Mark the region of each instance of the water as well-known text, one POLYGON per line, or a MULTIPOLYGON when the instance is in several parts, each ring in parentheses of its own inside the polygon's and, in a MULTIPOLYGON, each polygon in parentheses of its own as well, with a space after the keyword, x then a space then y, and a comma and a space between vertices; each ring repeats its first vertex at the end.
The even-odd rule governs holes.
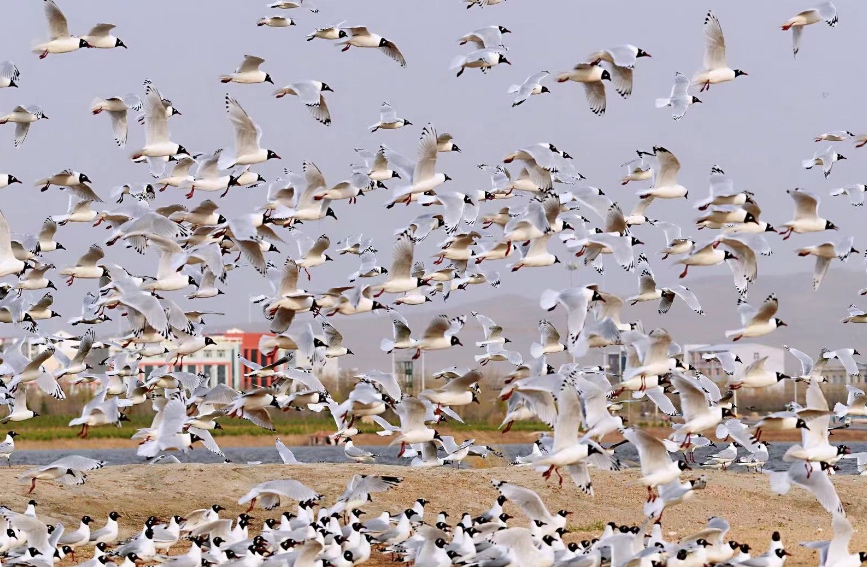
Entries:
MULTIPOLYGON (((298 446, 291 448, 297 459, 305 463, 351 463, 344 455, 343 446, 298 446)), ((236 463, 260 462, 264 464, 277 464, 281 462, 275 448, 268 447, 236 447, 223 449, 227 458, 236 463)), ((142 464, 145 460, 135 455, 135 448, 125 449, 96 449, 75 451, 75 454, 106 461, 109 465, 142 464)), ((13 455, 13 465, 46 465, 70 452, 57 450, 17 450, 13 455)), ((410 460, 397 457, 399 446, 364 447, 378 456, 375 463, 390 465, 409 465, 410 460)), ((184 463, 221 463, 223 459, 199 447, 185 455, 177 452, 171 453, 184 463)), ((776 442, 769 447, 770 459, 765 470, 786 470, 790 464, 782 462, 782 456, 792 443, 776 442)), ((531 444, 505 444, 497 446, 512 463, 517 456, 530 454, 531 444)), ((623 461, 638 462, 638 454, 631 445, 627 444, 616 448, 616 455, 623 461)), ((838 462, 841 474, 858 474, 855 459, 843 459, 838 462)), ((696 460, 700 463, 703 458, 722 449, 724 444, 697 451, 696 460)), ((848 445, 854 452, 867 452, 867 443, 850 443, 848 445)), ((747 472, 744 467, 734 467, 728 470, 735 472, 747 472)), ((700 472, 701 467, 693 465, 693 474, 700 472)), ((739 455, 747 455, 742 449, 739 455)))

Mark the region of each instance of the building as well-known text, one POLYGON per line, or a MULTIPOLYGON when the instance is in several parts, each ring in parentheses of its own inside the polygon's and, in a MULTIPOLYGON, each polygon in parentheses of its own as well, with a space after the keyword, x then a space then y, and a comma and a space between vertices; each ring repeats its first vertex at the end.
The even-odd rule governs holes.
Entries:
POLYGON ((822 373, 828 383, 837 384, 849 384, 863 389, 865 384, 867 384, 867 364, 858 362, 857 365, 859 371, 859 375, 848 375, 844 367, 835 360, 829 362, 825 367, 822 373))
MULTIPOLYGON (((266 333, 245 331, 237 328, 230 328, 221 333, 207 335, 216 342, 174 364, 174 370, 206 375, 210 380, 210 385, 224 384, 234 389, 242 390, 271 386, 271 379, 244 376, 253 370, 241 363, 240 356, 262 367, 287 354, 291 356, 290 362, 294 364, 295 351, 280 350, 267 356, 259 351, 259 341, 266 333)), ((106 359, 122 351, 120 346, 93 348, 88 360, 96 373, 105 372, 103 364, 106 359)), ((155 367, 166 366, 166 354, 142 358, 137 364, 144 380, 155 367)), ((44 340, 36 337, 27 337, 21 344, 22 354, 31 359, 45 348, 44 340)), ((339 373, 339 359, 327 359, 325 366, 316 374, 322 379, 336 379, 339 373)), ((71 359, 77 351, 77 341, 65 341, 56 344, 55 348, 60 350, 71 359)), ((61 367, 60 361, 53 356, 44 363, 47 370, 53 372, 61 367)), ((0 344, 3 348, 19 339, 15 338, 0 338, 0 344)), ((300 367, 309 367, 309 362, 302 359, 300 367)), ((58 336, 74 337, 61 331, 58 336)), ((105 342, 119 343, 122 341, 104 339, 105 342)))

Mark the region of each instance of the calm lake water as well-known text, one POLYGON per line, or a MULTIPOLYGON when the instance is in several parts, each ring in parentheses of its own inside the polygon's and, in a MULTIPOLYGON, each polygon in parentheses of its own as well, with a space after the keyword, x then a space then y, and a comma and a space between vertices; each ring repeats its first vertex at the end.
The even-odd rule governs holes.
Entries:
MULTIPOLYGON (((299 446, 291 448, 297 459, 302 462, 317 463, 346 463, 351 461, 345 457, 343 447, 327 446, 299 446)), ((236 463, 259 462, 263 464, 281 463, 275 447, 240 447, 223 449, 227 458, 236 463)), ((128 449, 78 450, 76 454, 106 461, 110 465, 134 464, 146 462, 141 458, 136 456, 134 448, 128 449)), ((18 450, 13 455, 13 464, 44 465, 70 453, 65 451, 49 450, 18 450)), ((379 456, 376 461, 380 464, 397 465, 409 465, 411 460, 397 457, 400 447, 365 447, 379 456)), ((203 448, 197 448, 185 455, 175 452, 171 453, 182 462, 197 463, 216 463, 223 462, 221 458, 208 452, 203 448)), ((780 459, 791 443, 773 443, 770 449, 770 459, 765 470, 783 470, 789 466, 780 459)), ((507 444, 498 446, 512 463, 517 456, 530 454, 531 444, 507 444)), ((632 446, 627 444, 617 448, 616 453, 621 460, 638 462, 637 453, 632 446)), ((839 474, 857 474, 855 459, 843 459, 838 464, 842 469, 839 474)), ((707 456, 720 450, 725 446, 721 445, 717 448, 710 448, 698 451, 696 457, 699 462, 707 456)), ((867 443, 847 443, 853 452, 867 451, 867 443)), ((732 467, 730 471, 745 472, 744 467, 732 467)), ((694 473, 699 471, 700 467, 694 466, 694 473)), ((742 449, 740 455, 747 455, 742 449)))

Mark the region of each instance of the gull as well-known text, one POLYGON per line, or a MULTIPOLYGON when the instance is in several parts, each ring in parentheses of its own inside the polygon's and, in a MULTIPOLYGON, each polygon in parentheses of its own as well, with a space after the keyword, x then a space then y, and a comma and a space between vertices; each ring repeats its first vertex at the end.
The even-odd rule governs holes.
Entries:
POLYGON ((529 76, 521 85, 514 84, 509 87, 507 91, 510 94, 514 94, 515 96, 512 106, 513 107, 523 104, 526 100, 532 96, 551 92, 548 88, 540 83, 551 74, 547 71, 543 71, 529 76))
POLYGON ((775 294, 770 294, 758 309, 739 299, 738 310, 741 320, 742 328, 725 332, 726 338, 731 338, 735 342, 744 337, 752 338, 768 334, 782 326, 788 326, 782 320, 774 317, 778 309, 778 300, 775 294))
POLYGON ((60 270, 59 274, 68 276, 67 285, 71 285, 76 278, 83 279, 97 279, 103 277, 106 273, 105 267, 97 264, 105 255, 102 247, 97 244, 91 245, 86 253, 80 257, 74 266, 65 268, 60 270))
POLYGON ((612 81, 611 73, 597 64, 583 62, 577 64, 571 71, 560 73, 557 77, 557 82, 561 83, 569 81, 584 83, 585 93, 591 111, 598 116, 604 115, 606 108, 606 102, 605 87, 603 81, 612 81))
POLYGON ((404 118, 398 118, 396 111, 393 108, 388 102, 383 102, 380 109, 380 121, 368 128, 372 132, 382 129, 399 129, 405 126, 412 125, 412 122, 404 118))
POLYGON ((296 22, 292 19, 277 15, 260 18, 257 22, 257 26, 260 27, 265 26, 277 28, 284 27, 295 26, 296 22))
POLYGON ((861 207, 864 203, 864 193, 867 189, 867 185, 858 183, 854 184, 850 184, 838 189, 836 189, 831 192, 831 196, 835 196, 848 195, 852 206, 861 207))
POLYGON ((703 102, 698 97, 688 94, 688 89, 690 85, 690 80, 682 72, 676 72, 675 77, 669 98, 657 98, 655 102, 656 108, 671 107, 673 120, 679 120, 684 117, 690 105, 703 102))
POLYGON ((621 165, 626 168, 627 174, 621 180, 621 185, 626 185, 631 181, 641 181, 653 178, 654 173, 652 168, 644 159, 645 156, 651 156, 654 154, 638 150, 636 150, 637 157, 621 165))
POLYGON ((350 283, 359 278, 375 277, 388 274, 388 269, 383 266, 380 266, 377 262, 376 253, 369 249, 367 249, 359 255, 359 258, 361 263, 359 269, 348 277, 350 283))
POLYGON ((852 356, 860 356, 860 353, 855 349, 849 348, 847 349, 838 349, 835 351, 828 351, 827 349, 823 349, 822 354, 822 359, 829 360, 836 358, 844 367, 848 375, 853 376, 858 376, 860 372, 858 365, 852 356))
POLYGON ((116 27, 114 24, 105 23, 101 23, 95 25, 83 38, 87 43, 89 47, 94 48, 109 49, 119 47, 127 48, 123 41, 117 37, 111 35, 111 31, 116 27))
POLYGON ((735 377, 731 375, 727 377, 726 386, 731 390, 737 390, 744 387, 749 388, 762 388, 775 385, 779 382, 790 377, 780 372, 771 371, 765 368, 768 357, 766 356, 755 360, 745 368, 740 376, 735 377))
POLYGON ((128 94, 121 97, 95 98, 91 105, 91 111, 93 115, 97 115, 104 111, 107 112, 111 120, 115 141, 119 147, 125 147, 127 140, 127 128, 128 112, 130 109, 140 111, 144 105, 138 95, 128 94))
POLYGON ((81 518, 79 528, 73 531, 64 532, 56 542, 60 545, 69 545, 73 550, 71 554, 74 560, 74 548, 81 546, 86 545, 90 542, 91 529, 89 525, 93 520, 90 516, 86 515, 81 518))
MULTIPOLYGON (((411 186, 402 188, 389 202, 387 208, 393 207, 395 203, 404 202, 408 205, 413 197, 433 190, 451 179, 448 175, 436 172, 437 158, 437 135, 436 130, 432 124, 428 124, 423 130, 420 136, 416 163, 412 163, 404 158, 408 171, 406 176, 411 186)), ((389 162, 397 161, 397 154, 386 147, 385 155, 389 162)))
POLYGON ((566 239, 566 244, 570 249, 581 248, 575 256, 584 256, 585 264, 592 263, 594 267, 601 275, 604 271, 601 254, 611 254, 620 266, 627 271, 634 271, 634 246, 643 244, 643 242, 634 237, 628 235, 622 236, 616 233, 601 233, 593 234, 581 239, 566 239))
POLYGON ((665 287, 658 288, 653 274, 648 265, 642 272, 639 281, 639 293, 626 299, 632 306, 640 302, 660 300, 658 310, 659 314, 664 314, 669 311, 676 297, 682 300, 694 311, 700 315, 704 315, 704 312, 694 293, 684 286, 678 285, 672 288, 665 287))
POLYGON ((612 81, 617 92, 624 98, 628 98, 632 94, 633 70, 638 58, 651 57, 649 53, 633 45, 624 44, 590 54, 587 59, 594 62, 604 61, 610 64, 612 72, 612 81))
POLYGON ((220 163, 223 149, 219 149, 211 154, 200 156, 197 160, 198 167, 195 176, 192 181, 185 183, 182 187, 191 189, 185 195, 187 199, 191 199, 194 195, 196 190, 203 191, 224 191, 221 196, 225 195, 231 187, 239 184, 239 178, 231 173, 227 175, 220 175, 220 163))
POLYGON ((306 106, 313 117, 319 122, 327 126, 331 124, 331 116, 322 92, 334 92, 329 85, 320 81, 310 80, 293 83, 274 92, 275 98, 281 98, 287 95, 293 95, 298 96, 302 103, 306 106))
MULTIPOLYGON (((827 470, 831 469, 831 465, 822 461, 818 469, 810 467, 805 469, 805 465, 801 462, 796 462, 786 471, 779 472, 763 471, 770 476, 771 490, 777 494, 786 495, 793 485, 808 490, 828 512, 837 516, 844 513, 842 504, 836 491, 828 476, 827 470)), ((827 563, 827 565, 840 565, 836 563, 827 563)))
POLYGON ((4 214, 0 210, 0 277, 15 274, 21 274, 27 266, 25 262, 17 259, 13 252, 10 228, 4 214))
POLYGON ((387 39, 377 34, 370 32, 367 27, 362 26, 342 28, 349 32, 349 37, 337 43, 337 45, 342 47, 341 51, 346 52, 350 47, 369 48, 376 48, 392 59, 399 63, 401 67, 406 67, 406 62, 404 57, 396 45, 387 39))
POLYGON ((74 356, 71 360, 60 350, 55 350, 55 356, 62 365, 62 368, 55 370, 55 377, 58 379, 65 376, 73 377, 78 374, 85 372, 93 368, 85 362, 94 344, 94 333, 91 328, 80 338, 79 345, 74 356))
POLYGON ((513 273, 524 267, 547 267, 561 262, 557 256, 548 252, 547 247, 552 234, 550 233, 532 240, 528 246, 521 246, 522 258, 517 262, 509 266, 513 273))
POLYGON ((503 63, 511 66, 511 62, 505 57, 505 49, 501 47, 487 47, 485 48, 476 50, 464 55, 457 56, 451 61, 450 70, 459 69, 456 75, 459 78, 467 68, 479 68, 484 75, 491 68, 503 63))
POLYGON ((484 376, 479 370, 471 370, 459 377, 451 380, 445 385, 439 388, 433 389, 427 389, 420 392, 418 396, 421 399, 425 399, 440 406, 458 406, 467 405, 477 400, 473 389, 476 385, 484 376))
POLYGON ((294 454, 279 438, 275 438, 275 443, 276 449, 281 460, 283 464, 291 464, 289 465, 304 464, 297 460, 294 454))
POLYGON ((473 31, 463 36, 458 40, 460 45, 464 45, 469 42, 473 43, 480 49, 498 47, 505 47, 502 35, 512 32, 503 26, 491 25, 473 31))
POLYGON ((51 185, 68 188, 92 183, 91 179, 84 173, 74 171, 69 168, 49 177, 37 180, 33 185, 41 187, 42 192, 46 191, 51 185))
POLYGON ((8 431, 3 442, 0 442, 0 458, 5 458, 7 461, 7 467, 11 467, 11 456, 15 449, 14 438, 21 435, 13 431, 8 431))
POLYGON ((711 241, 711 242, 693 245, 691 250, 688 255, 684 258, 677 260, 676 263, 684 265, 684 271, 678 276, 681 278, 687 277, 689 266, 713 266, 730 261, 737 262, 739 258, 727 250, 723 251, 716 248, 717 241, 711 241))
POLYGON ((688 445, 692 435, 697 434, 714 427, 727 417, 738 417, 733 411, 725 407, 709 405, 709 401, 703 388, 696 381, 674 372, 671 379, 672 383, 680 397, 684 422, 673 435, 686 435, 685 441, 680 445, 684 447, 688 445))
POLYGON ((486 6, 490 6, 500 4, 506 0, 462 0, 469 4, 465 7, 468 9, 478 6, 482 8, 486 6))
POLYGON ((83 439, 87 438, 89 429, 91 427, 103 425, 115 425, 120 428, 120 421, 127 421, 126 417, 121 414, 119 408, 119 397, 106 398, 107 389, 103 388, 83 407, 81 417, 74 419, 69 422, 70 427, 81 425, 81 429, 77 436, 83 439))
POLYGON ((366 166, 360 170, 367 174, 372 181, 386 181, 396 178, 400 179, 402 175, 397 171, 388 169, 388 162, 385 156, 386 148, 382 145, 375 154, 359 148, 354 149, 364 161, 366 166))
MULTIPOLYGON (((141 158, 159 158, 188 153, 181 145, 170 141, 166 111, 162 98, 158 90, 152 84, 147 83, 145 89, 144 111, 145 121, 145 146, 130 157, 134 160, 141 158)), ((151 160, 152 170, 158 160, 151 160)))
POLYGON ((786 192, 795 200, 795 211, 793 220, 783 224, 788 230, 783 238, 784 240, 789 238, 792 233, 799 233, 818 232, 826 230, 838 230, 837 226, 829 220, 823 218, 818 216, 819 197, 813 193, 797 188, 786 192))
POLYGON ((691 81, 693 85, 702 85, 701 91, 708 90, 711 84, 717 84, 730 81, 740 76, 749 75, 745 71, 729 68, 726 57, 726 44, 719 20, 712 11, 708 11, 704 23, 705 45, 703 69, 696 73, 691 81))
POLYGON ((677 183, 676 177, 681 167, 679 160, 667 149, 660 146, 654 146, 653 151, 658 163, 658 167, 655 172, 653 185, 650 189, 639 192, 640 199, 646 199, 651 197, 663 199, 688 198, 688 189, 682 186, 677 183))
POLYGON ((799 544, 805 547, 819 550, 820 565, 830 567, 857 567, 867 560, 867 551, 863 551, 852 554, 849 553, 849 547, 854 531, 850 522, 841 511, 835 512, 831 511, 832 519, 833 538, 829 541, 804 542, 799 544))
POLYGON ((671 255, 679 255, 691 252, 695 242, 689 238, 683 237, 681 227, 675 224, 662 221, 648 221, 654 226, 661 228, 665 236, 666 247, 659 253, 663 254, 663 261, 671 255))
POLYGON ((372 500, 371 494, 380 492, 384 492, 399 485, 403 481, 402 477, 359 474, 355 474, 348 482, 344 491, 337 499, 336 503, 331 509, 332 512, 336 512, 355 509, 363 505, 372 500))
POLYGON ((315 241, 300 233, 296 238, 300 256, 299 260, 296 261, 296 265, 305 271, 309 281, 311 277, 309 269, 323 264, 327 261, 333 261, 333 259, 325 253, 330 245, 330 238, 324 234, 319 236, 315 241))
POLYGON ((809 475, 813 469, 812 463, 821 462, 833 464, 844 455, 852 452, 846 445, 833 446, 829 442, 830 432, 828 428, 832 414, 828 409, 828 403, 822 391, 818 381, 812 381, 806 391, 806 405, 812 410, 818 410, 822 412, 821 416, 813 418, 810 422, 810 426, 801 428, 801 443, 790 446, 783 457, 783 462, 796 462, 809 475))
POLYGON ((721 451, 707 457, 705 464, 710 465, 717 464, 721 465, 722 469, 726 470, 729 465, 738 457, 738 449, 736 443, 730 443, 726 448, 721 451))
POLYGON ((847 399, 845 404, 839 402, 835 404, 834 411, 835 415, 840 419, 850 416, 867 416, 867 397, 864 391, 846 383, 847 399))
POLYGON ((758 267, 756 253, 766 256, 770 256, 772 251, 766 239, 761 234, 744 234, 742 235, 720 236, 715 241, 731 250, 734 256, 726 259, 733 276, 734 284, 740 296, 745 298, 748 291, 749 284, 754 283, 758 275, 757 271, 758 267))
POLYGON ((301 502, 319 500, 321 496, 297 480, 289 479, 282 479, 263 482, 253 487, 249 492, 239 499, 238 504, 243 504, 250 502, 248 512, 253 510, 258 500, 266 511, 280 506, 281 497, 287 498, 301 502))
POLYGON ((410 292, 420 287, 430 285, 423 278, 415 276, 411 273, 415 242, 410 232, 404 231, 399 234, 395 242, 393 249, 391 266, 387 273, 388 277, 386 281, 371 288, 377 291, 377 297, 383 293, 401 293, 410 292))
POLYGON ((12 395, 10 412, 0 422, 4 424, 11 422, 16 422, 25 421, 39 416, 40 414, 28 408, 26 404, 27 388, 18 388, 12 395))
POLYGON ((72 52, 82 48, 91 47, 85 39, 76 37, 70 35, 66 18, 53 0, 43 0, 43 7, 46 19, 47 19, 50 33, 50 40, 36 45, 32 51, 39 54, 39 58, 43 59, 51 53, 55 54, 72 52))
POLYGON ((19 482, 24 483, 30 482, 29 494, 35 489, 37 480, 54 481, 67 485, 83 485, 87 477, 86 472, 101 468, 106 464, 105 462, 77 455, 69 455, 46 465, 25 471, 19 479, 19 482))
POLYGON ((814 8, 803 11, 791 18, 781 26, 782 31, 792 30, 793 48, 793 53, 796 58, 799 51, 802 32, 805 26, 817 23, 823 21, 831 27, 836 27, 838 20, 836 8, 832 1, 824 1, 814 8))
POLYGON ((845 262, 851 253, 856 253, 860 252, 853 248, 854 238, 850 236, 838 242, 828 242, 803 248, 796 249, 796 253, 801 257, 812 255, 816 257, 816 261, 813 276, 813 286, 814 292, 818 290, 827 272, 832 260, 836 258, 845 262))
POLYGON ((814 142, 831 141, 844 141, 850 138, 856 138, 855 134, 849 131, 843 130, 838 130, 821 134, 815 138, 814 142))
POLYGON ((530 350, 531 356, 536 359, 551 354, 555 354, 564 351, 566 347, 560 340, 560 334, 551 322, 547 320, 540 320, 538 328, 541 337, 539 343, 533 343, 530 350))
POLYGON ((530 489, 504 481, 492 479, 491 483, 500 494, 520 508, 523 513, 529 517, 532 522, 537 525, 541 524, 539 535, 554 534, 558 528, 565 528, 568 517, 572 513, 565 510, 560 510, 555 514, 551 514, 537 493, 530 489))
POLYGON ((560 150, 552 144, 543 142, 529 146, 509 154, 503 159, 503 163, 511 163, 516 160, 522 161, 526 166, 528 176, 534 188, 533 192, 545 191, 553 187, 553 174, 563 169, 568 169, 563 160, 572 159, 571 155, 564 151, 560 150))
POLYGON ((802 167, 805 169, 811 169, 815 166, 822 166, 823 174, 826 179, 828 178, 832 170, 834 163, 841 160, 846 160, 847 158, 834 150, 833 146, 829 146, 828 148, 815 152, 813 158, 802 161, 802 167))
POLYGON ((453 136, 448 133, 444 133, 437 136, 437 151, 442 153, 453 152, 462 153, 462 150, 453 141, 453 136))
POLYGON ((379 456, 362 448, 354 445, 351 437, 346 437, 344 445, 344 453, 346 457, 356 462, 373 462, 379 456))
POLYGON ((320 10, 307 0, 279 0, 268 5, 269 8, 278 9, 283 9, 306 8, 313 13, 318 13, 320 10))
POLYGON ((735 354, 728 351, 719 351, 715 352, 702 353, 702 360, 715 360, 719 362, 724 372, 729 376, 733 375, 736 371, 735 361, 736 362, 743 364, 743 362, 738 355, 735 354))
POLYGON ((484 341, 476 342, 476 346, 481 347, 494 344, 501 345, 512 342, 502 335, 503 330, 501 326, 497 325, 493 320, 473 310, 471 314, 478 322, 482 327, 484 334, 484 341))
POLYGON ((253 55, 245 55, 244 59, 238 68, 231 75, 220 75, 220 83, 228 83, 233 82, 241 84, 254 84, 267 82, 273 84, 273 80, 269 74, 259 69, 260 65, 266 60, 253 55))
POLYGON ((17 81, 19 81, 20 73, 16 65, 10 61, 0 62, 0 88, 18 87, 17 81))
POLYGON ((122 517, 117 511, 111 511, 108 515, 105 525, 103 527, 96 530, 91 530, 89 539, 90 543, 97 545, 101 543, 106 544, 112 544, 117 541, 119 533, 119 526, 117 520, 122 517))
POLYGON ((425 417, 427 413, 427 408, 421 400, 407 395, 395 407, 395 411, 400 419, 400 434, 391 441, 389 445, 400 443, 401 447, 398 457, 402 457, 407 445, 428 442, 438 438, 439 434, 425 425, 425 417))
POLYGON ((867 323, 867 312, 859 308, 858 309, 854 303, 848 307, 849 316, 842 320, 843 323, 867 323))
POLYGON ((227 94, 225 98, 226 109, 234 130, 235 146, 235 153, 234 157, 227 158, 224 163, 219 164, 221 169, 227 169, 238 166, 259 164, 271 159, 280 159, 280 156, 271 150, 261 148, 260 143, 262 132, 261 128, 255 124, 249 115, 234 98, 227 94))
POLYGON ((543 475, 547 480, 553 472, 556 472, 562 486, 562 477, 559 472, 559 467, 565 467, 575 483, 584 493, 593 496, 594 492, 588 470, 588 464, 604 470, 619 470, 620 465, 619 461, 586 436, 578 439, 578 429, 582 416, 581 403, 576 388, 569 382, 564 380, 557 395, 558 414, 554 429, 554 442, 549 454, 533 462, 534 469, 544 471, 543 475))
POLYGON ((540 306, 549 311, 554 310, 558 304, 564 306, 567 311, 568 340, 567 347, 571 353, 578 343, 587 315, 588 308, 591 302, 603 300, 595 286, 586 286, 557 291, 548 289, 542 292, 540 300, 540 306))
POLYGON ((623 437, 634 445, 638 452, 641 469, 641 478, 634 482, 647 486, 648 502, 652 502, 658 498, 654 493, 654 488, 673 482, 679 479, 683 471, 689 469, 686 461, 672 461, 664 443, 641 429, 628 428, 622 430, 623 437))
POLYGON ((14 144, 16 148, 20 146, 26 138, 30 128, 31 123, 35 122, 41 119, 48 119, 41 107, 36 105, 22 106, 17 106, 8 114, 0 116, 0 124, 15 123, 16 125, 14 144))
POLYGON ((341 20, 325 27, 318 28, 311 33, 307 35, 306 40, 311 41, 317 38, 329 40, 334 40, 347 38, 348 36, 347 32, 340 27, 345 23, 345 20, 341 20))

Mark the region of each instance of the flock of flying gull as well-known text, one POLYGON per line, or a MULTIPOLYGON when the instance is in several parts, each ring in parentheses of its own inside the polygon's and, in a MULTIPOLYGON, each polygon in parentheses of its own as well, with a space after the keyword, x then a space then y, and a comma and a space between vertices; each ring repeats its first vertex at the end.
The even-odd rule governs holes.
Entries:
MULTIPOLYGON (((135 432, 139 455, 155 462, 176 460, 165 451, 189 451, 196 442, 222 456, 212 433, 224 419, 239 418, 273 430, 270 411, 330 411, 347 459, 364 463, 377 457, 352 443, 358 421, 375 422, 415 467, 434 467, 497 450, 439 435, 435 425, 481 399, 482 366, 498 361, 514 366, 498 398, 509 401, 502 428, 522 420, 539 420, 552 428, 515 464, 563 481, 563 471, 587 497, 594 495, 590 469, 616 471, 626 467, 614 447, 600 445, 604 437, 618 433, 637 450, 646 499, 641 526, 608 525, 593 541, 563 543, 569 511, 549 512, 537 493, 513 483, 493 481, 499 496, 490 511, 449 524, 444 512, 427 521, 422 498, 404 511, 363 521, 361 506, 402 481, 398 477, 355 475, 334 505, 323 505, 322 496, 295 479, 272 480, 256 486, 237 503, 273 509, 290 499, 298 509, 269 520, 255 536, 247 513, 221 519, 221 505, 173 517, 166 525, 151 517, 134 537, 120 542, 119 514, 112 512, 103 528, 91 531, 89 515, 74 532, 39 521, 33 500, 23 513, 0 507, 0 554, 5 565, 50 566, 78 548, 96 545, 87 567, 153 562, 179 567, 199 565, 341 567, 365 563, 375 549, 419 566, 546 567, 743 565, 747 567, 781 567, 790 553, 775 532, 765 553, 727 538, 728 522, 714 517, 694 536, 666 542, 660 525, 664 510, 695 496, 707 479, 683 480, 683 473, 714 437, 731 444, 704 460, 705 467, 763 470, 769 458, 764 432, 800 431, 802 438, 768 474, 772 491, 785 495, 793 485, 810 491, 831 516, 832 540, 802 544, 818 550, 821 567, 856 567, 867 555, 848 551, 853 530, 831 480, 840 458, 856 458, 862 471, 867 456, 829 442, 831 416, 867 416, 864 392, 850 386, 848 401, 831 409, 822 391, 823 369, 834 358, 856 375, 855 348, 823 349, 818 359, 786 346, 802 365, 796 377, 765 369, 766 358, 744 363, 730 351, 714 354, 727 375, 724 389, 689 366, 669 332, 619 320, 624 303, 658 302, 661 315, 678 299, 703 316, 698 296, 681 284, 659 285, 633 227, 664 232, 667 244, 659 259, 694 269, 726 264, 732 272, 742 326, 724 334, 733 341, 770 335, 782 324, 775 295, 749 304, 747 292, 758 276, 759 257, 772 254, 771 238, 839 230, 819 214, 819 196, 799 188, 787 191, 795 205, 793 218, 778 229, 762 219, 755 193, 740 190, 719 166, 710 171, 708 197, 696 203, 695 228, 719 232, 702 243, 684 235, 678 225, 657 219, 667 200, 688 198, 688 191, 676 181, 681 162, 663 146, 638 152, 621 183, 645 184, 629 213, 600 189, 586 184, 566 151, 545 142, 514 150, 500 161, 520 168, 480 165, 491 174, 491 189, 466 193, 449 189, 437 158, 461 150, 452 138, 429 124, 422 127, 415 158, 405 157, 384 143, 375 151, 362 150, 349 178, 332 186, 312 161, 270 184, 266 201, 247 212, 221 209, 218 199, 232 189, 266 182, 251 168, 281 156, 261 145, 262 130, 233 95, 225 95, 225 110, 235 134, 233 152, 192 153, 171 138, 168 124, 182 113, 147 79, 143 93, 95 99, 91 112, 108 115, 118 147, 127 144, 130 111, 139 111, 146 143, 129 157, 148 164, 156 180, 117 187, 108 206, 85 173, 68 169, 35 182, 42 191, 63 191, 70 199, 67 213, 48 217, 37 234, 14 234, 0 213, 0 320, 41 339, 46 347, 31 360, 22 353, 23 337, 2 350, 0 404, 7 406, 6 424, 39 417, 27 404, 39 392, 64 400, 64 386, 91 384, 95 394, 71 423, 85 438, 90 427, 119 426, 132 406, 153 406, 153 426, 135 432), (359 374, 346 400, 334 400, 316 375, 327 359, 353 354, 338 330, 342 317, 383 310, 391 319, 393 332, 381 340, 382 351, 421 353, 463 346, 458 336, 469 317, 435 316, 421 334, 398 311, 483 284, 498 288, 505 278, 489 267, 556 270, 555 247, 602 274, 610 260, 638 279, 637 294, 623 299, 594 284, 542 292, 541 309, 566 311, 564 336, 546 319, 539 323, 540 339, 525 356, 508 348, 508 332, 482 313, 470 313, 485 331, 475 368, 449 368, 434 374, 446 383, 408 396, 393 374, 374 370, 359 374), (213 308, 188 309, 182 300, 216 300, 234 271, 251 268, 267 280, 272 292, 251 298, 271 327, 259 346, 264 355, 295 349, 311 366, 294 368, 286 355, 265 366, 243 360, 250 376, 271 378, 274 386, 239 392, 173 366, 213 344, 201 318, 213 308), (308 228, 370 192, 387 192, 385 208, 414 206, 420 214, 395 232, 390 266, 380 265, 373 241, 359 234, 335 244, 308 228), (64 248, 59 237, 67 223, 107 224, 111 236, 56 272, 83 293, 82 314, 68 321, 72 328, 91 327, 74 339, 43 333, 39 322, 54 317, 51 257, 64 248), (806 406, 792 402, 749 427, 737 418, 732 391, 773 387, 783 380, 806 382, 806 406), (624 402, 647 397, 674 421, 666 440, 628 425, 617 413, 624 402), (358 269, 325 292, 301 288, 332 255, 358 259, 358 269), (628 364, 618 377, 574 362, 596 348, 623 345, 628 364), (105 260, 105 248, 115 245, 160 258, 155 276, 105 260), (93 328, 110 320, 111 310, 125 316, 126 335, 99 341, 93 328), (213 195, 193 206, 158 202, 170 186, 192 197, 213 195), (440 236, 432 267, 419 260, 418 245, 440 236), (91 350, 98 345, 117 349, 97 374, 91 350), (519 527, 502 508, 513 502, 530 521, 519 527), (166 363, 144 375, 139 360, 161 356, 166 363), (562 352, 574 361, 554 369, 545 359, 562 352), (276 247, 295 241, 299 253, 283 257, 276 247), (191 546, 182 555, 167 555, 186 536, 191 546), (56 346, 63 340, 78 346, 71 359, 56 346), (53 356, 60 367, 52 373, 44 365, 53 356)), ((556 81, 583 83, 591 112, 604 114, 607 82, 624 98, 631 96, 634 65, 649 53, 630 44, 594 52, 556 81)), ((691 79, 677 72, 670 96, 656 101, 679 121, 703 91, 748 74, 727 64, 723 30, 714 12, 706 13, 704 67, 691 79)), ((41 59, 80 50, 126 48, 111 24, 98 24, 85 36, 70 35, 66 18, 53 0, 43 0, 51 38, 33 48, 41 59)), ((507 64, 506 27, 494 25, 465 34, 457 42, 474 45, 451 63, 457 74, 507 64)), ((397 45, 366 27, 339 23, 313 31, 306 39, 335 42, 344 50, 377 49, 404 67, 408 64, 397 45)), ((78 485, 106 463, 72 454, 21 475, 32 493, 38 480, 78 485)), ((798 248, 798 256, 815 256, 814 286, 817 290, 834 258, 844 263, 855 250, 852 236, 798 248)), ((303 81, 276 90, 275 97, 297 96, 319 123, 331 125, 323 81, 303 81)), ((827 1, 784 22, 797 56, 804 27, 816 23, 838 24, 835 5, 827 1)), ((218 77, 222 83, 273 83, 262 58, 248 54, 236 72, 218 77)), ((17 106, 0 123, 16 123, 15 146, 23 144, 32 124, 48 117, 39 106, 17 106)), ((543 71, 508 89, 516 106, 550 91, 543 71)), ((413 127, 385 102, 371 132, 413 127)), ((802 164, 830 174, 834 163, 845 158, 831 145, 802 164)), ((9 61, 0 65, 0 88, 26 85, 27 76, 9 61)), ((867 137, 840 130, 820 135, 815 141, 867 143, 867 137)), ((850 185, 833 192, 863 205, 865 185, 850 185)), ((319 11, 305 0, 274 2, 269 8, 319 11)), ((297 25, 290 17, 272 15, 256 23, 277 28, 297 25)), ((0 453, 11 465, 17 434, 9 430, 0 453)), ((284 464, 302 465, 278 438, 276 447, 284 464)), ((852 306, 843 323, 867 323, 867 313, 852 306)), ((499 5, 504 0, 464 0, 469 8, 499 5)), ((3 174, 0 187, 22 182, 3 174)))

